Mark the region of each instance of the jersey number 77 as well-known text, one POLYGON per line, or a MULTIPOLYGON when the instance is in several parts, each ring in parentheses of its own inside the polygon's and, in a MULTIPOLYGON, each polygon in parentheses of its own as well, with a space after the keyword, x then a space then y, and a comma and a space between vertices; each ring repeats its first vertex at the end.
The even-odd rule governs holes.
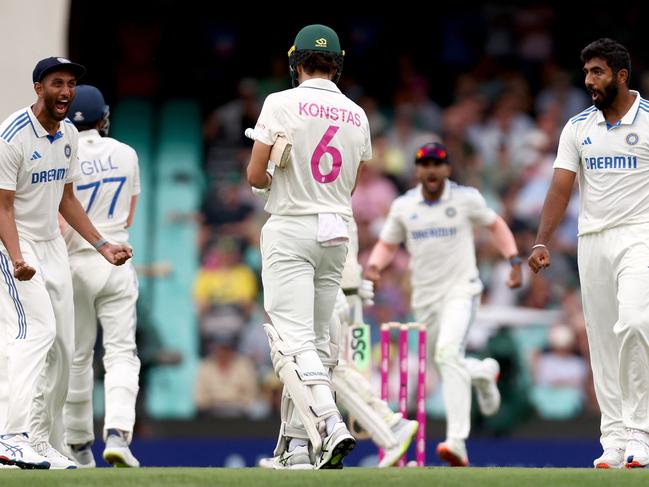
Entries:
POLYGON ((114 192, 108 212, 108 218, 112 218, 117 201, 126 180, 126 177, 122 176, 123 177, 109 177, 86 184, 77 186, 77 190, 80 191, 92 189, 92 192, 85 211, 89 213, 95 200, 101 185, 107 186, 105 184, 116 183, 118 184, 116 186, 113 184, 114 192))

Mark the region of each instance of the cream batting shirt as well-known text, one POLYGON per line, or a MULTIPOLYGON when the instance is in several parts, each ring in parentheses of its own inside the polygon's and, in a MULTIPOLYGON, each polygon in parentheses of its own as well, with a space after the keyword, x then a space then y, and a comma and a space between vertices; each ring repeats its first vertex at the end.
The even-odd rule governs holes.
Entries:
MULTIPOLYGON (((140 179, 137 153, 131 147, 112 138, 100 136, 96 129, 80 132, 78 150, 81 176, 74 184, 75 194, 86 211, 89 217, 101 234, 111 242, 128 243, 128 231, 125 227, 130 210, 131 197, 140 194, 140 179)), ((94 249, 90 244, 71 228, 67 228, 64 235, 69 253, 84 249, 94 249)))
POLYGON ((456 293, 467 295, 474 295, 483 291, 476 264, 473 226, 489 226, 497 219, 496 213, 487 206, 483 197, 477 189, 459 185, 447 179, 440 200, 433 203, 426 201, 422 194, 422 188, 420 184, 392 202, 388 217, 380 235, 380 240, 392 244, 405 243, 410 256, 410 265, 412 289, 412 303, 414 308, 437 305, 446 296, 456 293))
POLYGON ((280 134, 284 134, 293 145, 291 156, 292 160, 286 168, 275 170, 268 200, 265 206, 266 211, 275 215, 304 215, 324 213, 336 213, 348 218, 352 218, 351 195, 360 162, 371 159, 372 155, 369 124, 365 113, 358 105, 342 94, 334 82, 324 79, 311 79, 304 82, 298 87, 269 95, 265 101, 255 129, 258 141, 271 146, 280 134))
POLYGON ((42 241, 54 239, 61 234, 58 225, 58 210, 65 184, 73 182, 79 175, 79 162, 77 157, 78 131, 68 119, 61 122, 57 133, 53 136, 46 131, 37 119, 29 106, 17 111, 0 124, 0 189, 15 191, 14 208, 14 215, 19 237, 33 241, 42 241))
POLYGON ((601 111, 592 106, 574 117, 567 122, 562 132, 554 168, 562 168, 577 173, 580 189, 579 236, 623 225, 649 222, 649 132, 649 101, 641 98, 638 92, 631 91, 635 96, 635 103, 614 127, 607 124, 601 111))

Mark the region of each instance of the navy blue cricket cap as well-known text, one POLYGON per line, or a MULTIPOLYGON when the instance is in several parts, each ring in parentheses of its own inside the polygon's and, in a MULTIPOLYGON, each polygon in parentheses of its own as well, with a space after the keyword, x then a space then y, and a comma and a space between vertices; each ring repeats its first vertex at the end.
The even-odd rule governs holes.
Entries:
POLYGON ((437 141, 433 143, 428 143, 422 146, 416 151, 415 160, 416 164, 429 160, 432 160, 438 163, 442 163, 449 164, 448 156, 448 152, 445 146, 437 141))
POLYGON ((101 91, 94 86, 81 84, 76 86, 76 93, 68 111, 68 116, 74 124, 84 124, 95 123, 104 117, 108 109, 101 91))
POLYGON ((59 70, 68 70, 72 72, 78 80, 80 78, 86 73, 86 68, 79 64, 75 63, 64 57, 49 57, 39 61, 33 71, 33 83, 41 82, 44 77, 51 72, 59 70))

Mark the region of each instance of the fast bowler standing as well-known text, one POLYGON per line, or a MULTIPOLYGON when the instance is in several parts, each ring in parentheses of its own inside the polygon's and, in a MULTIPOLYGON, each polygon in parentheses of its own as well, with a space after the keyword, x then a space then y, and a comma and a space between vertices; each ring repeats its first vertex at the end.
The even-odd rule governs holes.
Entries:
POLYGON ((649 465, 649 199, 646 194, 649 183, 649 102, 629 88, 631 61, 627 48, 614 40, 603 38, 588 44, 581 52, 586 88, 591 95, 594 105, 570 119, 562 131, 551 184, 545 200, 536 241, 527 263, 534 272, 550 266, 551 261, 548 246, 555 230, 563 217, 577 175, 580 191, 578 259, 583 306, 587 329, 595 390, 601 413, 601 443, 604 453, 594 461, 595 468, 645 467, 649 465))

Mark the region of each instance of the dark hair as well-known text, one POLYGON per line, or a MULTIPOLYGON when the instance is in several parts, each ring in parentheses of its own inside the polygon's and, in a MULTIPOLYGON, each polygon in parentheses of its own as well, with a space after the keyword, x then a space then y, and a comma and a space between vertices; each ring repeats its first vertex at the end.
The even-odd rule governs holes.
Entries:
POLYGON ((622 69, 628 70, 627 85, 629 84, 631 73, 631 61, 629 52, 624 46, 616 41, 609 38, 601 38, 587 45, 581 52, 581 60, 584 64, 594 58, 603 58, 611 68, 615 75, 622 69))
POLYGON ((75 125, 79 132, 80 132, 88 130, 95 129, 97 125, 97 121, 93 123, 79 123, 75 124, 75 125))
POLYGON ((305 50, 305 51, 296 51, 297 56, 296 61, 296 65, 302 65, 304 70, 307 74, 311 75, 315 72, 329 73, 330 74, 337 70, 339 70, 342 56, 338 55, 334 53, 305 50))

